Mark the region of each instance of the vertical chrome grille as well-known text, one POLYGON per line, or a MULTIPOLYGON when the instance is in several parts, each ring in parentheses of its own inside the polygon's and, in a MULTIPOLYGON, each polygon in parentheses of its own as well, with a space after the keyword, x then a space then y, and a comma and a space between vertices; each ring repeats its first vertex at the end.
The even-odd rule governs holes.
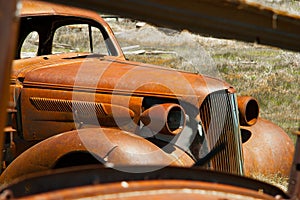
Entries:
POLYGON ((208 150, 212 150, 213 148, 217 148, 222 145, 225 145, 225 148, 213 157, 210 163, 211 168, 219 171, 231 173, 236 174, 243 174, 243 164, 241 148, 241 142, 237 117, 236 106, 236 100, 234 94, 230 94, 225 91, 219 91, 211 94, 206 98, 200 108, 200 116, 207 141, 208 150))

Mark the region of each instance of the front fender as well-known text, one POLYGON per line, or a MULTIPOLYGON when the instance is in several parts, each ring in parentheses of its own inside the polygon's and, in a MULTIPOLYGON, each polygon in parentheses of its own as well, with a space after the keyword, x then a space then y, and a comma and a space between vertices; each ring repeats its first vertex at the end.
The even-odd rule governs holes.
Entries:
POLYGON ((191 166, 195 163, 186 153, 174 146, 168 145, 162 149, 145 139, 141 137, 122 130, 109 128, 87 128, 63 133, 49 138, 35 145, 27 150, 14 160, 2 174, 0 178, 0 183, 7 184, 16 178, 30 173, 42 171, 55 168, 57 161, 64 156, 73 152, 87 152, 99 160, 99 163, 111 163, 115 165, 132 165, 181 166, 191 166))
POLYGON ((243 143, 244 163, 245 175, 263 175, 269 177, 273 175, 281 175, 287 177, 289 176, 290 170, 292 164, 294 149, 294 145, 291 139, 281 128, 267 120, 266 119, 258 118, 258 121, 252 126, 241 126, 242 136, 243 133, 249 137, 247 141, 243 143))

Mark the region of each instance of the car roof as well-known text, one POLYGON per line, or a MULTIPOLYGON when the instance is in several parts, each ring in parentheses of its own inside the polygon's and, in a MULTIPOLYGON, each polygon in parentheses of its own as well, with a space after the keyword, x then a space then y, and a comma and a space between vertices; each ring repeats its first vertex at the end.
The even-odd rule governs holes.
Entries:
POLYGON ((94 20, 104 22, 104 21, 100 16, 98 13, 91 11, 83 9, 72 7, 55 4, 46 2, 31 0, 22 0, 21 3, 22 3, 22 7, 20 12, 20 16, 22 17, 37 16, 48 16, 55 15, 68 16, 81 17, 85 18, 94 19, 94 20))

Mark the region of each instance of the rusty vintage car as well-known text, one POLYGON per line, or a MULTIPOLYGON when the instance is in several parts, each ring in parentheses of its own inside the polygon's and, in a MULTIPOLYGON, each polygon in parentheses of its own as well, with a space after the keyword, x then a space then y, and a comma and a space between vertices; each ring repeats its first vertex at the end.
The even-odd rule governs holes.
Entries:
POLYGON ((7 184, 16 178, 35 172, 72 166, 99 163, 112 166, 116 169, 125 170, 122 165, 145 166, 166 166, 199 167, 239 175, 248 175, 252 172, 268 174, 277 173, 288 175, 292 163, 293 143, 285 132, 276 125, 259 117, 259 104, 253 97, 237 97, 235 89, 229 84, 221 80, 200 74, 184 72, 152 65, 127 61, 109 25, 95 12, 42 2, 23 0, 20 16, 20 30, 11 78, 7 125, 5 130, 6 134, 4 158, 0 180, 2 184, 7 184), (80 45, 74 41, 74 37, 82 37, 80 45), (283 145, 287 148, 277 148, 283 145))

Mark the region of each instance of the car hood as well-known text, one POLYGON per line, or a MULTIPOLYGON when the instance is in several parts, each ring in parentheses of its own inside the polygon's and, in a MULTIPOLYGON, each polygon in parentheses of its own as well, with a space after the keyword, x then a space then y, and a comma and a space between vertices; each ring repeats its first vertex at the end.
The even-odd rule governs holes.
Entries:
POLYGON ((14 61, 12 76, 12 80, 22 80, 24 87, 50 88, 57 89, 108 93, 138 96, 155 96, 182 99, 196 100, 200 104, 208 94, 220 90, 225 90, 231 88, 229 84, 217 79, 198 74, 184 72, 175 70, 170 68, 128 61, 114 57, 108 56, 104 56, 72 53, 58 55, 42 56, 14 61))

